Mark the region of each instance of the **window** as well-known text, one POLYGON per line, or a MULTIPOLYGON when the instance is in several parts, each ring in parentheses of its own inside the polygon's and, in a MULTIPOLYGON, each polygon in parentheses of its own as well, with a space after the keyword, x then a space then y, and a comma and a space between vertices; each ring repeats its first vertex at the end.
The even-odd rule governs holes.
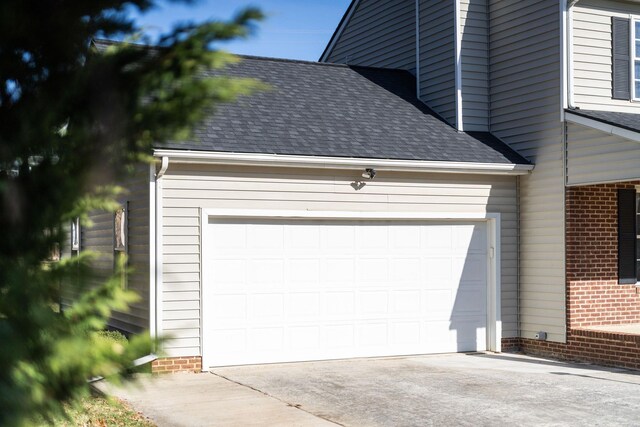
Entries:
POLYGON ((630 19, 618 17, 613 17, 611 22, 612 34, 612 99, 635 100, 640 101, 640 17, 630 19))
POLYGON ((114 251, 119 252, 126 252, 127 236, 126 230, 127 232, 126 204, 125 207, 117 210, 114 215, 114 236, 113 240, 114 244, 114 251))
POLYGON ((640 264, 638 259, 639 239, 638 233, 640 216, 640 199, 634 189, 618 189, 618 280, 620 284, 634 284, 638 282, 638 275, 640 264))
POLYGON ((125 268, 119 271, 120 273, 121 285, 124 290, 128 287, 128 281, 126 269, 126 256, 128 249, 128 202, 125 202, 122 208, 118 209, 114 214, 113 239, 113 246, 114 254, 113 259, 115 272, 118 268, 124 257, 125 268))
POLYGON ((636 236, 636 261, 635 265, 636 271, 636 276, 637 282, 640 282, 640 192, 636 192, 636 205, 635 210, 636 218, 635 216, 636 236))
POLYGON ((81 239, 81 235, 80 222, 79 218, 75 218, 71 223, 70 238, 71 236, 71 250, 78 252, 80 251, 81 239))
POLYGON ((632 51, 632 84, 631 84, 633 92, 632 99, 636 99, 640 98, 640 20, 634 19, 632 27, 632 41, 631 45, 632 51))
POLYGON ((612 99, 630 100, 633 96, 631 83, 634 78, 632 71, 631 60, 635 53, 632 47, 636 43, 630 43, 632 38, 635 38, 635 32, 632 27, 629 19, 617 17, 612 17, 611 27, 612 29, 612 99))

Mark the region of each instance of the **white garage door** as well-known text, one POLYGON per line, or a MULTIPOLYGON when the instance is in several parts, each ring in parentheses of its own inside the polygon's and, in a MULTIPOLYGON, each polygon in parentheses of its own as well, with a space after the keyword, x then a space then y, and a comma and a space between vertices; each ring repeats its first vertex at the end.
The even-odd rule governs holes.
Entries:
POLYGON ((487 231, 484 223, 394 221, 246 220, 212 220, 206 229, 204 258, 205 272, 203 287, 204 346, 203 353, 205 366, 223 366, 228 365, 485 350, 487 315, 487 231))

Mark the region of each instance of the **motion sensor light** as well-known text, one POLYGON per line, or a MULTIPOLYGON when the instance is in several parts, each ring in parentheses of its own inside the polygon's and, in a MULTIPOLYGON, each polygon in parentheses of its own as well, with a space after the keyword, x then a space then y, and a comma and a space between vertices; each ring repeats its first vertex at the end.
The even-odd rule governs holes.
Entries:
POLYGON ((376 174, 376 170, 372 168, 367 168, 363 174, 362 175, 363 178, 372 180, 375 178, 376 174))

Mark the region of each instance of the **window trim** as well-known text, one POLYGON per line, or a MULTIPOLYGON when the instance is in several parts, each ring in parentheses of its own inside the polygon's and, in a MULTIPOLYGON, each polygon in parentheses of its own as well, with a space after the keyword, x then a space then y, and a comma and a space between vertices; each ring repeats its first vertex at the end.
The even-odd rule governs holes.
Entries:
POLYGON ((638 267, 640 259, 640 251, 638 251, 638 244, 640 240, 640 186, 635 186, 636 196, 636 202, 635 206, 636 206, 635 212, 636 228, 636 286, 640 286, 640 267, 638 267))
POLYGON ((638 238, 638 229, 637 222, 638 210, 637 205, 638 197, 638 193, 635 188, 631 189, 627 188, 618 188, 617 193, 617 215, 618 219, 617 232, 618 240, 617 244, 618 256, 618 284, 623 285, 637 284, 639 271, 637 262, 638 258, 637 244, 638 238), (633 202, 632 206, 629 205, 631 193, 633 191, 633 202), (633 244, 631 244, 631 236, 633 236, 633 244), (633 228, 632 233, 630 227, 632 226, 633 228))
POLYGON ((636 57, 636 22, 640 22, 640 15, 629 15, 630 25, 630 29, 629 33, 630 39, 629 44, 630 42, 630 74, 630 101, 635 102, 640 101, 640 93, 636 95, 636 80, 640 83, 640 76, 635 76, 635 65, 636 59, 640 61, 640 57, 636 57))

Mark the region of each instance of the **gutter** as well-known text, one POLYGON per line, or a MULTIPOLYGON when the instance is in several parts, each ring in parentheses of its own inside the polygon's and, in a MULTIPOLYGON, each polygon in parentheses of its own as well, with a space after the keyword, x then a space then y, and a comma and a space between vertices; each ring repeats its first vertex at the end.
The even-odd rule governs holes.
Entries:
POLYGON ((535 166, 530 164, 457 162, 380 159, 290 155, 213 152, 163 149, 158 149, 153 151, 155 157, 167 158, 179 163, 208 164, 250 166, 287 167, 354 170, 371 168, 381 171, 445 173, 454 173, 500 175, 528 175, 535 166))

